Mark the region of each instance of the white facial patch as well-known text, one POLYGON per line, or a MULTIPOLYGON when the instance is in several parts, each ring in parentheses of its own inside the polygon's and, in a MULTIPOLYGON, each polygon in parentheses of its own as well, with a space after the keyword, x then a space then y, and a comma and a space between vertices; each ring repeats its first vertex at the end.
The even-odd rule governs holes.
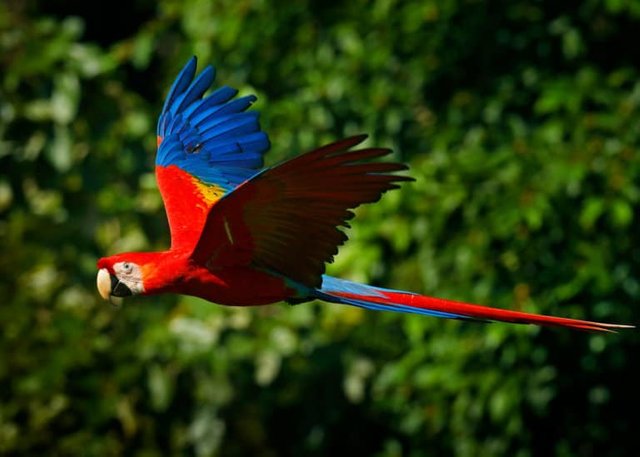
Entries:
POLYGON ((134 295, 143 293, 144 291, 141 268, 136 263, 126 262, 119 262, 114 264, 113 267, 114 272, 117 278, 129 288, 134 295))

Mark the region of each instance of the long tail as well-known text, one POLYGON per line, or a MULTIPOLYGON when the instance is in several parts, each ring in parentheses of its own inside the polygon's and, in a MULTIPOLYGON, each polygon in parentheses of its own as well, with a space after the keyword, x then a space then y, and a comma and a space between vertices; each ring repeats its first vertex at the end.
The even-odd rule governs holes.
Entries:
POLYGON ((563 327, 587 331, 612 332, 616 329, 633 328, 633 325, 625 325, 604 323, 534 314, 495 308, 424 296, 408 292, 372 287, 324 275, 321 289, 316 291, 315 298, 330 302, 355 306, 368 309, 412 313, 433 316, 442 318, 508 322, 513 323, 563 327))

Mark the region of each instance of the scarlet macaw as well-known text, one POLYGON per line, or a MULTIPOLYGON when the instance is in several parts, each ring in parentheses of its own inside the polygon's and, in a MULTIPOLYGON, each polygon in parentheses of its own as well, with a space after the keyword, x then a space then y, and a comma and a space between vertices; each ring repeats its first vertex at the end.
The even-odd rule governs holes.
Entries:
POLYGON ((103 299, 141 294, 177 293, 195 296, 223 305, 240 306, 262 305, 282 301, 299 303, 316 299, 370 309, 420 314, 444 318, 510 322, 567 327, 584 330, 603 331, 627 326, 539 315, 475 305, 364 285, 324 275, 325 268, 347 237, 341 229, 353 215, 350 210, 362 204, 377 201, 384 192, 398 187, 397 183, 412 179, 395 173, 407 168, 402 164, 368 161, 389 154, 391 150, 379 148, 352 149, 366 139, 365 135, 355 136, 317 149, 275 166, 263 169, 263 154, 271 147, 267 135, 260 130, 257 111, 245 112, 256 99, 253 95, 236 98, 237 90, 224 86, 204 97, 215 78, 215 70, 209 65, 195 78, 197 61, 193 56, 181 71, 172 86, 162 109, 157 128, 156 176, 170 226, 171 246, 167 251, 123 253, 98 260, 97 287, 103 299))

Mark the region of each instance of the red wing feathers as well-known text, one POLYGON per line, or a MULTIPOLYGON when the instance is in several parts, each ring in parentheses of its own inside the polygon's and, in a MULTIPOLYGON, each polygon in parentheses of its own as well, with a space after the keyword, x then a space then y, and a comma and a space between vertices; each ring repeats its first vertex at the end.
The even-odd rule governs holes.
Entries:
POLYGON ((363 161, 383 156, 390 153, 389 149, 371 148, 349 152, 350 148, 362 142, 367 136, 356 136, 318 149, 267 170, 243 184, 212 207, 193 257, 198 260, 208 262, 211 267, 250 264, 276 272, 309 287, 319 287, 326 263, 331 261, 347 237, 339 227, 346 227, 353 214, 350 210, 362 204, 377 201, 385 191, 398 187, 396 183, 412 178, 391 174, 406 169, 405 165, 394 163, 368 163, 363 161))
POLYGON ((214 185, 208 185, 176 166, 172 165, 168 167, 156 166, 156 176, 159 189, 163 199, 171 234, 171 249, 186 250, 193 249, 199 237, 211 206, 224 195, 224 189, 214 185))

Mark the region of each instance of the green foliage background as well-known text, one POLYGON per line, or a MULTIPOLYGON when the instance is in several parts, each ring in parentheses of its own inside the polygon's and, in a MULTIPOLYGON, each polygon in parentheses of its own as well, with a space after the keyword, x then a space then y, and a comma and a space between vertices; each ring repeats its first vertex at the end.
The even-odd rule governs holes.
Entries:
POLYGON ((382 457, 440 455, 473 456, 637 456, 639 332, 596 335, 521 326, 475 324, 373 312, 322 304, 276 305, 259 309, 227 309, 186 297, 134 298, 117 311, 100 301, 94 288, 96 258, 125 250, 162 249, 168 245, 167 226, 152 172, 155 121, 170 82, 191 54, 218 67, 218 81, 258 95, 262 124, 273 140, 269 164, 352 133, 370 132, 372 144, 393 147, 397 159, 408 162, 417 181, 362 209, 330 273, 375 284, 504 307, 612 322, 638 323, 640 290, 640 70, 640 2, 620 0, 551 1, 355 0, 340 2, 255 0, 134 0, 114 4, 55 0, 4 0, 0 10, 0 455, 183 455, 206 456, 368 455, 382 457))

